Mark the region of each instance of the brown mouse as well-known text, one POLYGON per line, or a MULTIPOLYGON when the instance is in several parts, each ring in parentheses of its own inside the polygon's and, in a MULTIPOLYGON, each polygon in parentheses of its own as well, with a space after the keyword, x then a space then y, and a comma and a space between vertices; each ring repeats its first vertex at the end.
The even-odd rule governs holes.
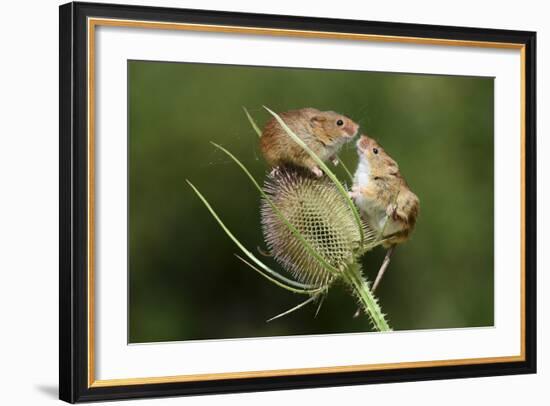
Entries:
MULTIPOLYGON (((335 164, 339 163, 336 155, 343 144, 351 140, 357 133, 359 126, 348 117, 332 111, 322 111, 312 108, 303 108, 278 114, 281 118, 292 131, 303 140, 306 145, 315 152, 320 159, 324 161, 330 160, 335 164)), ((309 154, 288 135, 275 118, 271 118, 264 127, 260 141, 261 150, 266 161, 272 168, 285 164, 291 164, 310 169, 317 177, 324 174, 309 154)))
POLYGON ((378 285, 390 261, 395 245, 407 241, 415 226, 419 210, 419 199, 410 189, 407 183, 400 173, 398 165, 375 140, 362 134, 357 143, 357 148, 359 156, 359 163, 354 178, 354 183, 351 195, 358 207, 369 223, 377 231, 382 234, 383 244, 388 250, 373 286, 373 292, 378 285))

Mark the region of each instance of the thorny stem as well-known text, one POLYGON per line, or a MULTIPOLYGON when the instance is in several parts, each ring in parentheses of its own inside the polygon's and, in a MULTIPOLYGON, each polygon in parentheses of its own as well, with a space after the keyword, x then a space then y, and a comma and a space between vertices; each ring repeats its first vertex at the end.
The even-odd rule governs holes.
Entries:
POLYGON ((385 316, 382 312, 377 299, 373 294, 368 283, 362 276, 359 264, 355 263, 352 263, 345 268, 342 274, 344 280, 353 290, 365 312, 369 317, 375 329, 379 331, 390 331, 392 330, 385 318, 385 316))
POLYGON ((396 245, 394 244, 389 247, 389 248, 386 253, 385 257, 376 277, 374 283, 372 287, 372 291, 374 292, 382 279, 383 276, 389 265, 391 256, 393 253, 396 245))

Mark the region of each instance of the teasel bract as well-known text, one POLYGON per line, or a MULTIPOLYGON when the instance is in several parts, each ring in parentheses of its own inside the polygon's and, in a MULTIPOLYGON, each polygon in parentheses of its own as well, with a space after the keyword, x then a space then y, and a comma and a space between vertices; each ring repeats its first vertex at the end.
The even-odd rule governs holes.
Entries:
MULTIPOLYGON (((391 330, 378 303, 362 273, 359 261, 362 255, 383 242, 361 218, 345 187, 330 170, 286 125, 277 114, 266 108, 279 122, 291 138, 306 150, 323 170, 327 176, 317 177, 305 169, 289 166, 277 167, 268 174, 262 188, 239 160, 221 145, 212 144, 231 158, 245 173, 261 195, 261 218, 263 234, 270 253, 290 277, 285 276, 270 268, 244 247, 225 225, 203 195, 188 181, 190 185, 226 233, 241 250, 248 259, 237 256, 246 264, 277 285, 291 291, 309 296, 307 300, 270 320, 283 316, 325 295, 336 280, 341 280, 346 284, 368 316, 375 330, 384 331, 391 330)), ((254 129, 259 132, 250 115, 245 111, 254 129)))

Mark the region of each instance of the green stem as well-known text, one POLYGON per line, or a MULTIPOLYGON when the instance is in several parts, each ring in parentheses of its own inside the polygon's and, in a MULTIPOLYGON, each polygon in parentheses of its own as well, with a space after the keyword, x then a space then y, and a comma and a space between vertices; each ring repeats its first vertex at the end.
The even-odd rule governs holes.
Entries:
POLYGON ((353 181, 353 176, 345 164, 340 159, 340 164, 346 173, 349 178, 352 183, 353 181))
POLYGON ((392 330, 385 318, 377 299, 371 291, 368 283, 362 276, 359 264, 354 263, 347 266, 343 273, 344 281, 352 288, 360 303, 369 317, 374 327, 378 331, 390 331, 392 330))

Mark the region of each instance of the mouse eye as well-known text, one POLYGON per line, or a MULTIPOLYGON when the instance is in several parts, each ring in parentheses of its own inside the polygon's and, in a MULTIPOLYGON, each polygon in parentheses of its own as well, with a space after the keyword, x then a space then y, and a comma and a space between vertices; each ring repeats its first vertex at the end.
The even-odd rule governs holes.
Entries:
POLYGON ((378 149, 377 148, 373 148, 373 152, 374 154, 378 154, 378 149))
POLYGON ((344 124, 343 120, 340 119, 336 122, 337 126, 342 126, 344 124))

